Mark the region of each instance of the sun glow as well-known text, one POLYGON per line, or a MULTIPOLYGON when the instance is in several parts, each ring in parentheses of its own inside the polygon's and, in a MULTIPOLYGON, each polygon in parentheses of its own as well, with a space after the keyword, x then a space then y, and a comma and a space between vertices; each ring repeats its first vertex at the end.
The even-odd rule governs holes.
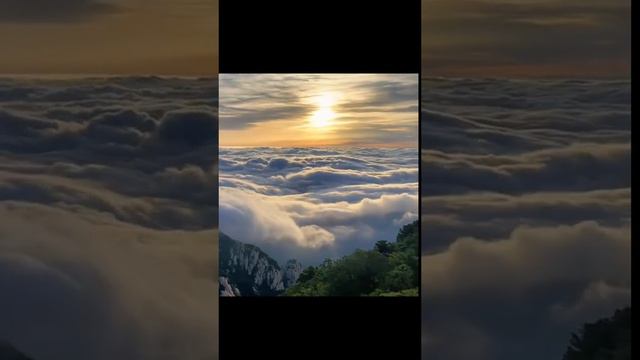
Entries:
POLYGON ((219 146, 314 147, 417 147, 417 131, 419 112, 406 110, 418 105, 418 76, 414 74, 220 74, 219 125, 220 129, 219 146), (404 96, 413 92, 415 97, 404 96))
POLYGON ((334 112, 329 108, 321 108, 312 115, 310 119, 310 124, 314 127, 320 128, 330 126, 333 120, 336 116, 335 112, 334 112))
POLYGON ((334 95, 326 93, 319 96, 314 99, 314 103, 318 109, 310 116, 309 121, 310 125, 316 128, 325 128, 332 125, 334 120, 338 115, 333 111, 332 107, 334 106, 336 100, 334 95))

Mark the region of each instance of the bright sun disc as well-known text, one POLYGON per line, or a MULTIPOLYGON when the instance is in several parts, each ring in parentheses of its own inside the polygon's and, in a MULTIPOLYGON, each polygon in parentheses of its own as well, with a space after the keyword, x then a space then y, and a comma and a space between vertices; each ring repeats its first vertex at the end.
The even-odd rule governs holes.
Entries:
POLYGON ((326 127, 331 124, 331 120, 335 118, 335 113, 329 108, 321 108, 314 113, 310 119, 311 125, 318 128, 326 127))
POLYGON ((318 108, 312 115, 309 120, 311 126, 318 128, 324 128, 329 126, 332 124, 332 120, 336 118, 336 113, 331 109, 335 102, 335 98, 333 94, 326 93, 317 97, 314 102, 315 102, 318 108))

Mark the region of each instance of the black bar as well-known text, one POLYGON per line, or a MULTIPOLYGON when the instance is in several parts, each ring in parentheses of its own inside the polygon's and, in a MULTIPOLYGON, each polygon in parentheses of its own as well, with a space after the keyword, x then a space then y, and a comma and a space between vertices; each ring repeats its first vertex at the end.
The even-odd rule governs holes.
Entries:
POLYGON ((304 359, 309 358, 342 359, 347 355, 354 355, 353 359, 398 359, 409 360, 420 359, 420 299, 416 297, 338 297, 315 298, 295 297, 240 297, 234 298, 220 297, 220 359, 225 360, 265 358, 270 359, 304 359))
POLYGON ((219 33, 219 73, 418 73, 420 69, 420 0, 387 1, 341 0, 303 1, 282 0, 260 1, 236 0, 220 0, 219 33))

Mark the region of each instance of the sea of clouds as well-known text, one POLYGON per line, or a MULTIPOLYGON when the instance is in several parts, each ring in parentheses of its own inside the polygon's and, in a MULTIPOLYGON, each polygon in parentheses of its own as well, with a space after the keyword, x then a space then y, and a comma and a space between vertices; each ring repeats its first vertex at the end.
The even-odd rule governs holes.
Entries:
POLYGON ((581 80, 515 80, 435 79, 422 81, 422 229, 423 355, 430 360, 454 360, 561 359, 572 332, 584 323, 612 314, 614 309, 629 304, 631 291, 630 252, 631 121, 629 81, 581 80))
MULTIPOLYGON (((0 310, 0 337, 37 359, 215 359, 217 355, 218 294, 216 229, 218 216, 216 84, 214 79, 168 79, 142 77, 52 80, 0 79, 0 310)), ((560 359, 571 333, 582 323, 605 316, 630 302, 630 144, 631 138, 630 81, 577 80, 520 81, 516 80, 428 79, 422 83, 422 218, 423 346, 425 358, 434 360, 491 359, 560 359)), ((258 204, 283 212, 286 225, 270 224, 265 229, 288 227, 294 231, 281 244, 339 244, 344 235, 319 236, 341 221, 354 220, 365 230, 373 216, 403 207, 402 193, 416 191, 405 179, 415 176, 398 170, 409 167, 412 157, 350 154, 269 153, 263 148, 259 154, 221 154, 221 204, 225 204, 227 191, 251 195, 251 200, 236 207, 258 204), (384 196, 395 201, 375 203, 384 196), (334 209, 343 200, 342 213, 334 209)), ((384 219, 403 219, 400 211, 384 219)))
POLYGON ((0 337, 35 359, 216 359, 218 347, 217 231, 217 84, 215 79, 167 79, 152 77, 57 79, 0 78, 0 269, 0 337))
POLYGON ((394 241, 400 227, 417 219, 418 205, 418 149, 364 148, 263 148, 224 148, 220 150, 220 230, 237 240, 257 245, 281 263, 293 257, 305 265, 317 265, 327 258, 335 258, 349 254, 356 249, 371 249, 377 240, 394 241))

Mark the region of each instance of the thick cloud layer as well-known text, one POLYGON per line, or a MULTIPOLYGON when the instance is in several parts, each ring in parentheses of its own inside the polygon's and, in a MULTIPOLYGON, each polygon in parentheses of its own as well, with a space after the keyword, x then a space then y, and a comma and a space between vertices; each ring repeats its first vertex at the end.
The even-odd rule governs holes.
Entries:
POLYGON ((0 337, 36 359, 217 359, 217 188, 216 79, 170 79, 141 77, 125 78, 58 80, 0 79, 0 216, 3 220, 0 224, 0 337))
MULTIPOLYGON (((217 137, 209 132, 216 120, 216 83, 211 79, 188 80, 145 77, 77 80, 0 79, 0 314, 0 337, 37 359, 134 359, 217 358, 217 276, 215 233, 217 218, 217 137)), ((582 323, 608 314, 630 300, 630 83, 621 81, 564 80, 546 81, 428 79, 423 87, 423 322, 423 346, 426 359, 559 359, 571 333, 582 323)), ((309 149, 271 150, 262 148, 229 151, 221 157, 221 217, 240 222, 255 214, 263 233, 287 234, 266 245, 268 250, 299 248, 299 255, 346 248, 338 246, 351 237, 366 240, 353 246, 369 247, 381 225, 392 232, 415 216, 417 185, 415 153, 360 150, 356 153, 309 149), (397 223, 379 223, 381 219, 395 219, 397 223), (240 201, 239 193, 252 201, 240 201)))
POLYGON ((622 81, 571 80, 541 81, 449 79, 428 79, 423 82, 422 216, 423 348, 425 358, 454 360, 479 359, 560 359, 572 332, 585 322, 597 319, 630 302, 630 173, 630 83, 622 81))
POLYGON ((371 248, 376 241, 381 239, 394 240, 399 228, 417 218, 418 196, 418 149, 354 148, 227 148, 221 150, 220 169, 220 230, 239 240, 258 245, 279 261, 296 258, 306 265, 318 264, 328 257, 344 256, 357 248, 371 248))

